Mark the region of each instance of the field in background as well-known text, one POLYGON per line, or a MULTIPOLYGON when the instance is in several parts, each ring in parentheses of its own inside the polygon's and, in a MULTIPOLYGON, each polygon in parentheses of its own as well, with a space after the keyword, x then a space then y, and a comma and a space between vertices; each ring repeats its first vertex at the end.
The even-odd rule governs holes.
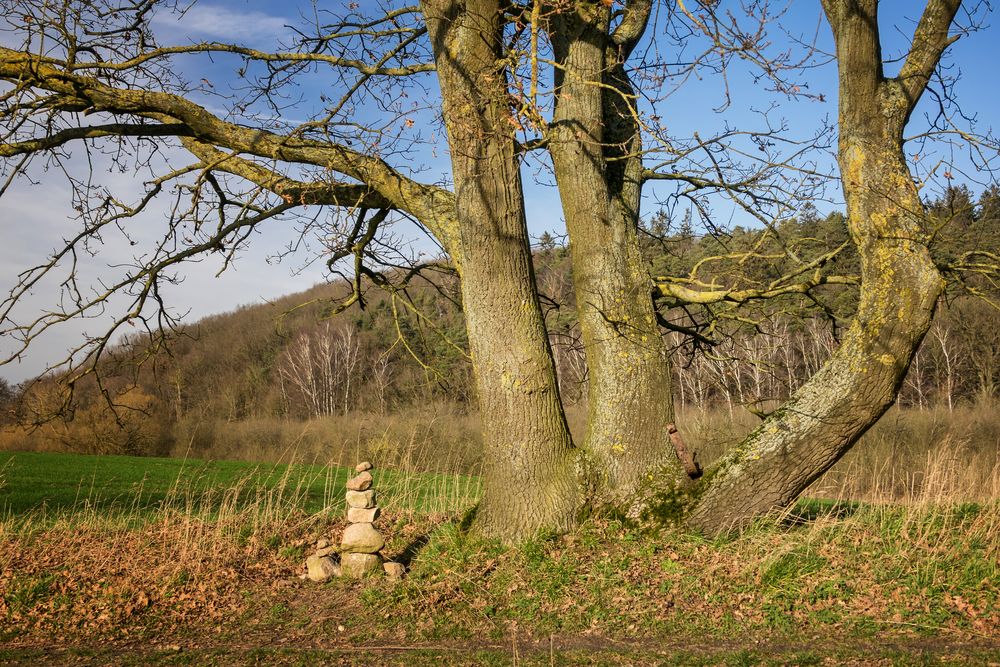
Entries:
MULTIPOLYGON (((53 518, 92 515, 150 520, 168 510, 212 519, 223 511, 253 510, 272 505, 297 512, 312 514, 342 509, 346 480, 355 474, 352 467, 323 466, 312 464, 256 464, 228 461, 206 461, 162 458, 40 453, 0 453, 0 517, 9 522, 47 521, 53 518)), ((478 498, 480 483, 478 476, 440 473, 414 474, 408 470, 374 470, 382 508, 391 511, 444 512, 471 505, 478 498)))
MULTIPOLYGON (((991 400, 957 406, 950 410, 943 406, 924 410, 892 408, 868 431, 849 453, 805 492, 807 497, 872 502, 921 502, 932 499, 942 502, 986 501, 1000 498, 1000 403, 991 400)), ((743 411, 735 411, 732 417, 724 410, 707 412, 691 411, 678 414, 678 424, 704 463, 710 463, 760 423, 758 418, 743 411)))
MULTIPOLYGON (((169 494, 187 504, 212 488, 219 503, 224 490, 238 489, 241 497, 277 488, 295 497, 303 511, 317 512, 339 496, 349 468, 362 459, 374 461, 389 488, 399 487, 402 499, 385 497, 398 508, 457 509, 452 499, 475 499, 481 463, 478 417, 439 403, 423 413, 380 415, 358 414, 305 421, 250 420, 211 427, 212 438, 174 454, 174 458, 110 456, 96 457, 64 453, 0 455, 0 511, 20 513, 45 501, 50 509, 80 507, 150 508, 162 503, 169 494), (423 479, 421 488, 401 488, 423 479), (3 488, 4 477, 15 483, 3 488)), ((862 439, 850 453, 806 492, 806 496, 833 500, 896 502, 932 497, 943 501, 981 501, 1000 498, 1000 404, 985 403, 923 410, 892 408, 862 439)), ((758 424, 760 419, 745 410, 681 411, 676 422, 703 464, 708 465, 758 424)), ((585 410, 580 404, 569 411, 570 424, 576 438, 583 437, 585 410)))
MULTIPOLYGON (((240 420, 204 419, 177 425, 176 444, 161 454, 171 458, 262 463, 350 464, 365 457, 377 461, 380 467, 467 473, 479 470, 481 448, 479 415, 466 413, 460 405, 438 402, 424 405, 419 409, 403 410, 386 414, 361 412, 304 420, 269 417, 248 418, 240 420)), ((0 427, 0 451, 81 452, 73 440, 65 441, 59 420, 48 426, 31 431, 13 427, 0 427)), ((106 453, 95 447, 85 453, 106 453)))

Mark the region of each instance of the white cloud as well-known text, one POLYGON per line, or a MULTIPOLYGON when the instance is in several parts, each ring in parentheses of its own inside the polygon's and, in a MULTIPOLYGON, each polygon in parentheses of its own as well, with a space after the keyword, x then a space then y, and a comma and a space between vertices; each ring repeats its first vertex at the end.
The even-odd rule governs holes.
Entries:
MULTIPOLYGON (((299 274, 294 272, 311 256, 304 251, 277 265, 267 259, 297 237, 290 222, 275 220, 264 224, 234 265, 216 278, 222 258, 213 254, 198 262, 187 262, 178 269, 181 284, 163 286, 166 305, 175 314, 185 314, 184 323, 191 323, 202 317, 304 290, 325 279, 325 264, 316 262, 299 274)), ((19 273, 45 261, 53 249, 80 229, 74 217, 70 189, 57 170, 31 172, 41 182, 34 186, 27 180, 15 181, 0 201, 0 301, 18 281, 19 273)), ((136 261, 136 253, 150 249, 162 236, 172 200, 166 192, 139 217, 125 223, 135 247, 115 229, 108 229, 94 256, 81 251, 73 268, 85 296, 102 284, 120 279, 125 266, 136 261)), ((85 333, 99 334, 131 304, 128 298, 112 298, 105 313, 60 324, 32 343, 21 362, 0 367, 0 377, 16 383, 36 375, 85 340, 85 333)), ((70 267, 63 265, 26 295, 12 314, 12 321, 23 323, 59 308, 63 293, 61 283, 70 267)), ((106 188, 122 201, 134 202, 141 198, 147 173, 109 169, 108 160, 97 153, 93 154, 94 182, 106 188)), ((81 176, 89 164, 82 151, 66 161, 67 169, 81 176)), ((17 341, 0 335, 0 359, 17 349, 17 341)), ((160 158, 181 162, 186 156, 179 151, 165 150, 160 158)), ((166 166, 157 163, 161 173, 166 166)))
POLYGON ((154 16, 153 23, 158 29, 168 32, 170 37, 193 40, 210 39, 229 42, 250 42, 265 39, 271 40, 286 33, 287 19, 255 10, 241 10, 210 4, 196 4, 181 15, 170 13, 161 13, 154 16))

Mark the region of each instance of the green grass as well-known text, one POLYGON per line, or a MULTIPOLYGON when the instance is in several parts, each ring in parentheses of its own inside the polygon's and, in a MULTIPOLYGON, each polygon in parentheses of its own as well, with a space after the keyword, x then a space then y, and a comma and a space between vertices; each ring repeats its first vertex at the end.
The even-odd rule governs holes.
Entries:
MULTIPOLYGON (((207 461, 187 459, 21 452, 0 454, 0 517, 18 517, 30 514, 63 515, 84 509, 106 513, 127 512, 133 515, 150 515, 168 505, 211 512, 236 493, 236 505, 252 503, 263 494, 279 491, 297 507, 307 513, 315 513, 331 506, 341 507, 346 479, 355 473, 349 468, 303 464, 258 464, 229 461, 207 461)), ((432 511, 445 499, 478 497, 479 479, 471 476, 431 474, 418 475, 390 470, 375 470, 376 482, 382 506, 432 511)))
MULTIPOLYGON (((59 512, 86 506, 98 510, 129 509, 159 509, 167 498, 175 496, 179 492, 203 492, 229 487, 241 480, 252 478, 256 483, 272 486, 283 476, 286 466, 257 466, 245 463, 117 456, 95 456, 55 453, 0 454, 0 468, 5 483, 0 488, 0 512, 17 515, 40 510, 59 512)), ((320 509, 323 499, 323 489, 314 478, 306 493, 307 506, 315 511, 320 509)), ((301 465, 298 476, 318 477, 301 465)))

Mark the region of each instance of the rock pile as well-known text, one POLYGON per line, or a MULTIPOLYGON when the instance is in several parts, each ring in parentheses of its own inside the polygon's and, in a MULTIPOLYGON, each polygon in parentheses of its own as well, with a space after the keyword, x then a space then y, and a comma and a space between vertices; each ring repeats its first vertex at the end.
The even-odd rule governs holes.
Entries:
POLYGON ((385 543, 384 538, 373 525, 379 514, 373 482, 373 478, 370 472, 373 466, 368 462, 362 462, 356 468, 358 475, 349 480, 346 485, 347 516, 349 524, 344 532, 340 547, 342 574, 350 578, 360 579, 379 569, 382 564, 382 560, 379 554, 385 543))
POLYGON ((307 559, 307 577, 314 581, 325 581, 335 576, 343 576, 359 580, 382 569, 391 579, 400 579, 405 569, 401 563, 384 562, 380 553, 385 544, 383 536, 373 525, 380 513, 376 498, 371 471, 373 467, 370 462, 362 462, 354 468, 358 474, 346 483, 347 517, 349 524, 345 530, 339 547, 331 545, 328 540, 322 539, 317 542, 315 553, 307 559), (340 552, 340 564, 335 563, 331 555, 340 552))

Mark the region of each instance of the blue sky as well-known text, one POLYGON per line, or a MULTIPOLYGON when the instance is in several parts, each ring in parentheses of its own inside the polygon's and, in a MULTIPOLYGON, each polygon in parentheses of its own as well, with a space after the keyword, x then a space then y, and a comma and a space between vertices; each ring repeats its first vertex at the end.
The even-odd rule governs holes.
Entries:
MULTIPOLYGON (((792 136, 808 137, 824 119, 836 119, 836 70, 834 62, 808 72, 802 80, 813 95, 823 94, 824 100, 787 98, 768 93, 749 68, 736 64, 729 73, 731 104, 724 112, 716 112, 723 98, 719 77, 691 80, 657 109, 675 135, 686 136, 698 130, 704 137, 725 126, 760 127, 757 111, 777 103, 772 115, 785 121, 792 136)), ((182 282, 167 293, 172 308, 190 320, 301 290, 325 279, 322 263, 307 264, 313 255, 304 252, 275 263, 272 255, 295 237, 288 224, 277 222, 263 228, 237 263, 218 278, 219 260, 213 257, 186 267, 182 282)), ((0 283, 6 289, 15 282, 17 273, 44 259, 47 252, 74 229, 68 188, 58 174, 37 170, 38 185, 16 184, 0 201, 0 222, 5 230, 0 248, 0 283)), ((183 18, 162 14, 154 23, 163 43, 215 40, 242 43, 265 49, 289 33, 287 25, 297 23, 311 11, 307 3, 248 0, 210 0, 197 2, 183 18)), ((952 46, 945 65, 962 70, 955 92, 965 112, 977 116, 978 129, 1000 128, 1000 108, 995 69, 1000 58, 996 29, 991 27, 952 46)), ((96 332, 107 319, 101 316, 92 320, 70 323, 40 339, 23 362, 0 368, 0 376, 16 382, 34 375, 58 357, 86 331, 96 332)), ((536 177, 537 163, 524 169, 530 232, 536 236, 545 231, 563 231, 557 191, 536 177)), ((780 46, 788 34, 809 42, 818 31, 820 49, 832 50, 829 29, 821 19, 818 0, 801 0, 790 3, 781 28, 771 28, 770 39, 780 46)), ((880 10, 884 53, 890 59, 903 52, 922 3, 886 0, 880 10)), ((215 92, 223 93, 237 78, 238 59, 218 58, 181 60, 179 66, 190 80, 209 79, 215 92)), ((98 256, 86 258, 80 273, 93 282, 108 274, 110 266, 133 257, 136 251, 122 240, 108 237, 98 256)), ((435 181, 448 175, 446 146, 439 141, 437 146, 425 145, 399 164, 400 168, 421 167, 422 180, 435 181)), ((120 196, 137 195, 146 176, 140 172, 108 173, 104 162, 97 160, 99 178, 120 196)), ((304 78, 297 92, 307 101, 303 107, 289 107, 281 112, 291 122, 315 109, 319 95, 326 90, 322 73, 304 78)), ((19 311, 22 318, 54 306, 59 294, 57 283, 40 286, 19 311)), ((158 219, 166 215, 166 201, 148 213, 137 233, 141 241, 152 242, 158 219)), ((412 112, 422 137, 429 141, 436 127, 423 127, 433 115, 425 110, 412 112)), ((717 212, 724 221, 749 222, 720 202, 717 212)), ((831 201, 820 209, 836 208, 840 189, 835 185, 828 191, 831 201)), ((210 108, 223 102, 208 93, 198 101, 210 108)), ((434 102, 433 95, 425 101, 415 95, 407 102, 421 108, 434 102)), ((962 154, 925 158, 924 164, 941 157, 964 165, 962 154)), ((925 102, 911 126, 919 128, 921 112, 933 108, 925 102)), ((939 191, 945 181, 941 178, 929 186, 929 193, 939 191)), ((644 213, 656 210, 652 191, 644 213)), ((431 74, 425 79, 432 94, 436 85, 431 74)), ((81 167, 85 156, 80 152, 72 162, 81 167)), ((415 250, 431 248, 417 240, 415 250)), ((0 351, 10 348, 6 341, 0 341, 0 351)))

